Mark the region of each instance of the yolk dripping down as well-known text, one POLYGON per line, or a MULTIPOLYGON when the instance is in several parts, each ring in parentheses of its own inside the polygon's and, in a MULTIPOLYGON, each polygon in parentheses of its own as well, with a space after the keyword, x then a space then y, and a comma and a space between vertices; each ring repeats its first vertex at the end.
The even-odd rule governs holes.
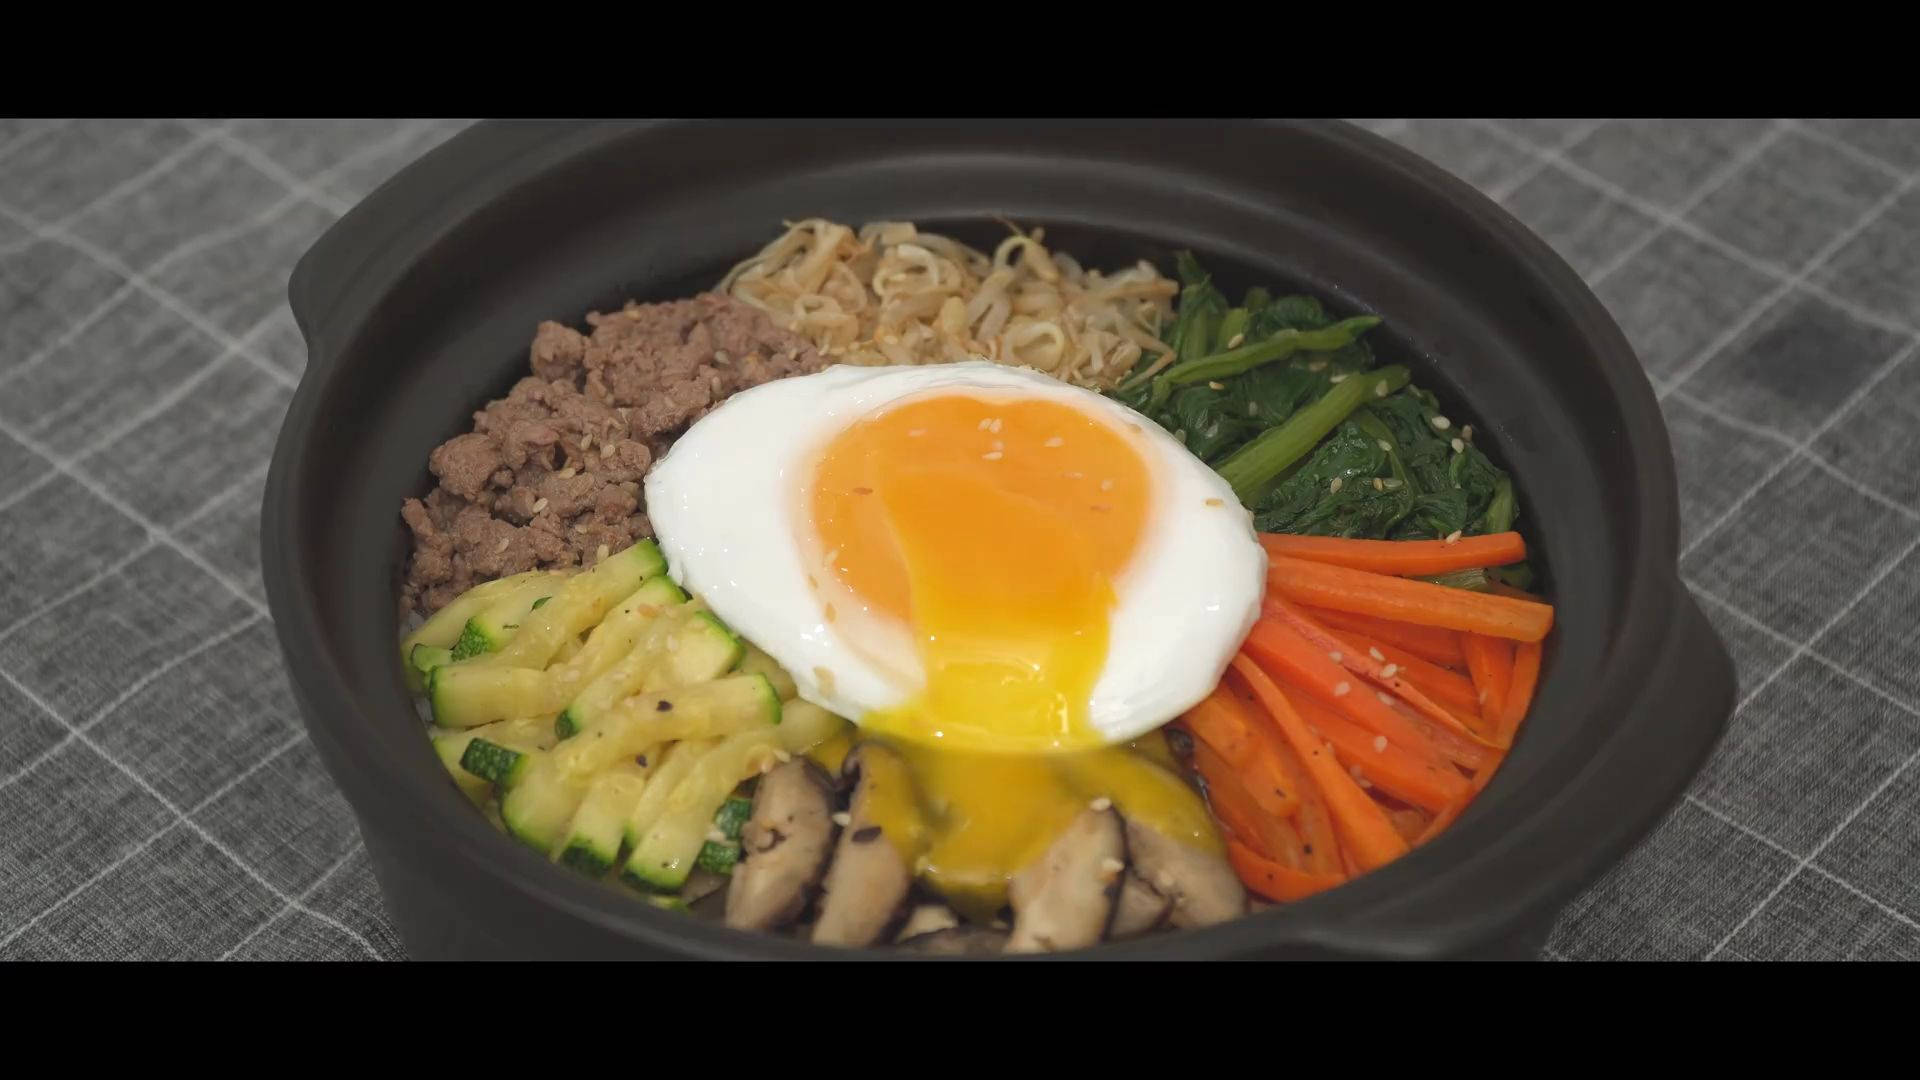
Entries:
POLYGON ((839 583, 871 615, 908 627, 926 676, 922 693, 899 706, 867 715, 862 726, 913 742, 1003 753, 1091 747, 1102 742, 1088 722, 1088 698, 1105 662, 1114 580, 1126 569, 1145 531, 1151 496, 1148 465, 1124 433, 1060 401, 949 393, 910 400, 852 424, 825 448, 814 478, 809 507, 819 542, 839 583))
POLYGON ((1105 747, 1088 722, 1088 699, 1106 659, 1115 578, 1127 567, 1145 530, 1151 497, 1149 468, 1124 434, 1060 402, 949 394, 912 400, 854 424, 826 447, 811 492, 811 517, 838 587, 870 615, 908 628, 926 676, 924 690, 904 704, 863 717, 859 738, 893 738, 909 767, 917 797, 873 808, 885 835, 934 887, 973 918, 990 919, 1006 901, 1009 878, 1044 853, 1056 837, 1094 798, 1107 797, 1130 817, 1188 843, 1217 851, 1220 844, 1199 798, 1173 771, 1157 733, 1128 747, 1105 747))

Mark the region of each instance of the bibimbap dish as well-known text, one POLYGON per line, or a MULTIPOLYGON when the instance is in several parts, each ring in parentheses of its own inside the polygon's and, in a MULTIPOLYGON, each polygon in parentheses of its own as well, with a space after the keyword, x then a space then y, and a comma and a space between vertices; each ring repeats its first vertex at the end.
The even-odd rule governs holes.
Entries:
POLYGON ((403 172, 332 228, 297 268, 289 293, 311 356, 277 448, 262 515, 264 576, 297 696, 317 750, 352 806, 396 929, 419 958, 1410 957, 1531 955, 1558 908, 1652 827, 1703 761, 1731 709, 1731 665, 1677 577, 1673 469, 1657 405, 1631 352, 1579 278, 1497 207, 1402 150, 1337 123, 1078 125, 481 124, 403 172))
POLYGON ((497 827, 558 865, 646 903, 823 945, 980 954, 1059 951, 1241 918, 1259 905, 1293 903, 1385 866, 1441 834, 1494 775, 1527 716, 1554 610, 1532 585, 1514 483, 1403 367, 1378 363, 1366 339, 1375 316, 1334 317, 1318 298, 1255 287, 1229 298, 1193 254, 1102 271, 1014 225, 991 253, 900 221, 848 226, 801 220, 698 297, 589 314, 584 331, 548 321, 535 330, 527 376, 428 458, 435 488, 399 508, 412 537, 400 601, 419 622, 400 647, 449 778, 497 827))

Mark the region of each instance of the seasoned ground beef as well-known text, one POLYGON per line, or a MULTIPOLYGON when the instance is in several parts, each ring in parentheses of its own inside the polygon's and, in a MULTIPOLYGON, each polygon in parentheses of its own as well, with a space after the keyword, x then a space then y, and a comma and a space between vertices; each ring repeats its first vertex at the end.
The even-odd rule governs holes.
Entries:
POLYGON ((775 326, 762 312, 730 297, 704 293, 690 300, 627 307, 618 313, 588 315, 589 335, 551 321, 540 324, 530 350, 532 374, 474 416, 474 429, 437 447, 428 462, 438 485, 423 499, 407 499, 401 511, 413 539, 402 590, 402 611, 429 615, 479 582, 532 569, 591 565, 603 545, 610 554, 651 533, 640 484, 650 466, 687 426, 735 392, 782 377, 817 371, 825 362, 804 340, 775 326))

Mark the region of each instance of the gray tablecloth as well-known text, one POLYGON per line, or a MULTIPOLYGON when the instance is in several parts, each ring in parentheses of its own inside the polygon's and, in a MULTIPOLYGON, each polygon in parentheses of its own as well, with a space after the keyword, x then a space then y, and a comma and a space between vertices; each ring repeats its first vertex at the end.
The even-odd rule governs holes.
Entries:
MULTIPOLYGON (((463 125, 447 121, 0 122, 0 958, 402 958, 349 812, 320 766, 289 700, 259 580, 256 529, 267 456, 305 355, 283 300, 288 271, 309 242, 383 178, 463 125)), ((1684 494, 1683 574, 1728 642, 1739 668, 1740 706, 1726 741, 1679 807, 1633 855, 1574 904, 1552 936, 1549 958, 1920 958, 1920 450, 1920 190, 1920 123, 1888 121, 1372 121, 1362 121, 1479 186, 1552 243, 1593 285, 1638 348, 1668 416, 1684 494)))

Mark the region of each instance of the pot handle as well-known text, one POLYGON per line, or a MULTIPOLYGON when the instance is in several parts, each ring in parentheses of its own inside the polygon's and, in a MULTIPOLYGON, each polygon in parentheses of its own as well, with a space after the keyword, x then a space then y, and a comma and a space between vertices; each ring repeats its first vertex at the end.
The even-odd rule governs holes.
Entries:
MULTIPOLYGON (((1567 902, 1636 846, 1672 810, 1718 744, 1732 715, 1737 687, 1730 655, 1696 601, 1677 580, 1668 633, 1639 691, 1629 696, 1616 736, 1604 743, 1575 777, 1522 820, 1472 838, 1482 849, 1467 856, 1464 866, 1430 886, 1410 888, 1388 900, 1297 934, 1293 944, 1324 947, 1340 954, 1405 959, 1511 957, 1517 939, 1542 937, 1567 902)), ((1454 829, 1473 824, 1464 818, 1454 829)))
POLYGON ((601 126, 586 122, 480 121, 444 142, 386 180, 317 239, 294 267, 288 286, 289 305, 314 361, 325 363, 406 270, 441 238, 553 159, 555 153, 568 154, 574 141, 601 126))

